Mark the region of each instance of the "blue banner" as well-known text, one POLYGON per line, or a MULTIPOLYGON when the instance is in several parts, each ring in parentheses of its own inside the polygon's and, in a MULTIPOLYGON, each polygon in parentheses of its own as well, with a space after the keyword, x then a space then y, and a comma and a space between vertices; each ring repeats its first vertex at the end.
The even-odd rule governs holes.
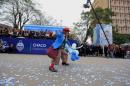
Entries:
POLYGON ((24 30, 31 31, 51 31, 52 32, 57 31, 61 31, 65 28, 61 26, 48 26, 34 25, 26 25, 22 28, 24 28, 24 30))
MULTIPOLYGON (((21 38, 14 38, 4 37, 0 37, 0 39, 2 39, 4 43, 4 44, 7 48, 9 45, 9 44, 13 44, 14 45, 16 49, 16 53, 29 54, 47 54, 47 49, 51 46, 54 41, 55 40, 49 39, 35 39, 21 38)), ((70 44, 75 43, 76 43, 76 40, 69 40, 70 44)))
POLYGON ((108 43, 106 39, 106 38, 107 37, 110 44, 114 43, 113 42, 112 33, 112 25, 110 24, 102 24, 103 29, 106 35, 106 36, 105 38, 105 36, 99 24, 97 24, 94 30, 93 39, 93 44, 96 45, 100 45, 105 46, 103 45, 108 45, 108 43))

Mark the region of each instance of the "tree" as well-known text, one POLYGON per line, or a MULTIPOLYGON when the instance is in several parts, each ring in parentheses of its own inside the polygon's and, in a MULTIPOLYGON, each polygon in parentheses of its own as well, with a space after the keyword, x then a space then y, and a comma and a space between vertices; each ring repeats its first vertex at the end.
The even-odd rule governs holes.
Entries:
POLYGON ((32 0, 9 0, 7 3, 6 1, 2 4, 1 8, 2 6, 2 12, 1 14, 2 18, 0 18, 4 20, 2 21, 7 21, 11 24, 12 24, 13 27, 16 28, 22 29, 24 25, 28 22, 30 22, 28 21, 34 18, 34 16, 35 16, 39 13, 41 12, 35 8, 35 3, 32 2, 32 0))
MULTIPOLYGON (((106 9, 99 8, 95 8, 95 12, 96 12, 98 18, 99 18, 101 23, 106 24, 110 24, 112 21, 111 16, 113 15, 113 11, 112 13, 111 9, 106 8, 106 9)), ((93 11, 94 10, 90 10, 90 11, 83 14, 87 16, 84 17, 88 17, 85 19, 89 19, 88 20, 87 24, 89 27, 87 31, 86 37, 85 38, 87 38, 87 36, 90 36, 88 35, 92 36, 93 34, 93 27, 94 29, 97 23, 98 25, 98 20, 97 20, 93 11)))
POLYGON ((118 44, 129 43, 130 42, 130 38, 129 40, 128 37, 125 35, 117 33, 119 31, 115 31, 117 30, 116 27, 113 27, 113 39, 114 43, 118 44))
POLYGON ((33 19, 30 23, 30 24, 39 25, 49 25, 49 22, 45 16, 41 14, 37 14, 39 15, 35 15, 33 19))
MULTIPOLYGON (((88 35, 89 37, 91 32, 89 31, 92 30, 87 28, 89 27, 90 15, 91 15, 90 12, 82 12, 81 15, 81 19, 86 21, 85 24, 86 30, 86 34, 83 42, 87 42, 86 41, 88 37, 88 35), (83 16, 82 17, 82 15, 83 15, 83 16), (90 32, 90 33, 89 34, 89 32, 90 32)), ((92 35, 92 34, 91 33, 91 35, 92 35)))
POLYGON ((58 22, 56 21, 52 18, 52 17, 44 15, 41 13, 37 13, 37 15, 35 15, 33 19, 29 22, 30 24, 39 25, 44 25, 48 26, 51 25, 52 26, 56 23, 58 22))
MULTIPOLYGON (((110 24, 112 21, 111 16, 113 15, 113 11, 112 13, 111 9, 107 8, 105 9, 99 8, 95 8, 95 13, 96 11, 97 16, 100 20, 101 23, 106 24, 110 24)), ((90 16, 90 20, 91 24, 90 25, 95 27, 96 25, 97 23, 98 25, 98 22, 93 11, 91 10, 89 14, 90 16)))
MULTIPOLYGON (((99 8, 95 8, 95 13, 96 11, 97 16, 100 20, 100 22, 104 24, 108 24, 112 23, 112 21, 111 17, 115 15, 113 11, 112 13, 112 10, 107 8, 105 9, 99 8)), ((90 12, 87 12, 84 14, 88 16, 85 16, 91 20, 87 23, 91 23, 89 25, 89 29, 87 31, 87 35, 86 36, 94 34, 93 33, 93 27, 94 29, 97 23, 98 25, 98 22, 95 16, 93 11, 91 9, 90 12)), ((127 36, 117 33, 119 31, 115 31, 118 30, 116 25, 116 27, 113 26, 113 39, 114 43, 121 44, 126 42, 130 42, 130 41, 127 36)))
POLYGON ((0 5, 4 4, 2 3, 9 1, 7 0, 0 0, 0 5))

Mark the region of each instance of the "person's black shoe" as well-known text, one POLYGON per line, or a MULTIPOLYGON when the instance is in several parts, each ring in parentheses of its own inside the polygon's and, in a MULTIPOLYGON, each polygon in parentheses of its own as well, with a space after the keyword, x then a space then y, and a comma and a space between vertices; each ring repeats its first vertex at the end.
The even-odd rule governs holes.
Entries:
POLYGON ((48 69, 52 72, 59 72, 54 68, 48 67, 50 68, 48 69))
POLYGON ((69 63, 67 63, 63 62, 62 65, 69 66, 69 63))

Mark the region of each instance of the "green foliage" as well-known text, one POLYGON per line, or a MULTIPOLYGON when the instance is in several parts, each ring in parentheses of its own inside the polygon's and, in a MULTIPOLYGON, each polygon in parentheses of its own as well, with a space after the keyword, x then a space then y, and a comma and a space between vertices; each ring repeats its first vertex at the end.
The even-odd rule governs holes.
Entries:
POLYGON ((77 37, 75 33, 72 34, 72 32, 69 36, 69 38, 74 39, 78 38, 77 37))
POLYGON ((113 37, 114 43, 118 44, 122 44, 126 42, 127 38, 124 36, 120 34, 113 34, 113 37))
MULTIPOLYGON (((87 20, 87 22, 86 26, 88 27, 86 36, 84 40, 86 40, 88 36, 93 36, 93 29, 96 25, 97 23, 98 25, 98 20, 97 20, 93 11, 93 10, 88 11, 90 12, 86 11, 88 12, 82 12, 81 15, 81 19, 83 20, 87 20)), ((111 17, 112 13, 111 9, 106 9, 108 8, 104 9, 100 8, 96 8, 95 11, 97 15, 97 16, 100 20, 101 23, 106 24, 110 24, 112 22, 111 17)), ((80 27, 80 24, 76 23, 78 24, 75 24, 75 28, 76 30, 76 26, 80 27)))
POLYGON ((87 36, 93 36, 93 29, 94 28, 90 27, 87 32, 87 36))
POLYGON ((117 44, 130 43, 130 39, 128 39, 128 36, 121 34, 120 34, 115 31, 115 27, 113 27, 113 42, 117 44))
MULTIPOLYGON (((110 24, 112 21, 111 17, 112 13, 111 9, 106 8, 106 9, 99 8, 95 8, 95 13, 96 11, 97 16, 100 20, 101 23, 106 24, 110 24)), ((93 11, 91 9, 90 14, 92 15, 90 17, 91 21, 90 19, 91 23, 90 25, 95 26, 96 26, 97 23, 98 25, 98 22, 93 11)))
MULTIPOLYGON (((113 14, 111 10, 111 9, 106 8, 106 9, 99 8, 95 8, 95 10, 96 14, 99 19, 101 23, 106 24, 110 24, 112 21, 111 17, 113 14)), ((98 20, 97 20, 93 11, 94 10, 90 10, 90 12, 88 12, 84 13, 87 18, 85 19, 89 19, 89 24, 90 22, 89 26, 88 31, 86 36, 91 35, 91 37, 93 33, 93 29, 96 25, 97 23, 98 25, 98 20)))

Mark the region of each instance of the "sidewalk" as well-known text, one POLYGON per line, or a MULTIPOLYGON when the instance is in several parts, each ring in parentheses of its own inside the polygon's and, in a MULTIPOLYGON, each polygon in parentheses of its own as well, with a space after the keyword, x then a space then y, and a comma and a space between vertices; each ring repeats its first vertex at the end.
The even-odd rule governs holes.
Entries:
POLYGON ((16 86, 130 86, 130 59, 118 59, 112 58, 114 59, 109 58, 109 59, 101 57, 81 57, 79 61, 73 62, 69 60, 70 65, 66 67, 60 64, 59 71, 56 73, 51 72, 48 70, 49 62, 50 64, 50 59, 45 55, 33 55, 13 54, 0 54, 0 81, 4 80, 8 80, 10 78, 14 78, 13 82, 15 85, 16 86))

